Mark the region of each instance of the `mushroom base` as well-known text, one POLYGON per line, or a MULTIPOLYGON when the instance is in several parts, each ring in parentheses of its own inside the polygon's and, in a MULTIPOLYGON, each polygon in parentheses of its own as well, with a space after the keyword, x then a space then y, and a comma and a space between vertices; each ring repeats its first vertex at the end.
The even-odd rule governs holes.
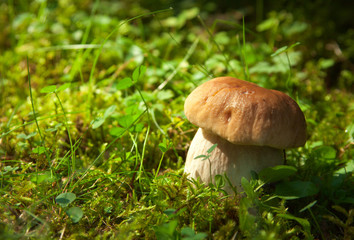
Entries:
MULTIPOLYGON (((252 171, 258 172, 264 168, 282 164, 284 162, 282 150, 264 146, 238 145, 233 144, 218 136, 203 129, 199 128, 192 142, 189 150, 187 156, 184 172, 189 174, 189 178, 200 179, 202 182, 209 183, 213 181, 216 175, 227 175, 233 185, 240 191, 242 190, 241 183, 241 178, 244 177, 250 180, 252 171), (194 158, 200 155, 207 155, 207 150, 211 148, 214 144, 218 144, 216 148, 211 152, 209 160, 202 160, 202 158, 194 158)), ((231 187, 226 184, 224 190, 231 194, 231 187)))

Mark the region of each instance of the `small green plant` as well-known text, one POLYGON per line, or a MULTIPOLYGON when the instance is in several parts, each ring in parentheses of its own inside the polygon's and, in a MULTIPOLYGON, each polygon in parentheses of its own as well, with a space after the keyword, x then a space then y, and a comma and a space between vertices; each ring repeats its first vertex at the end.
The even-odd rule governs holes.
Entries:
MULTIPOLYGON (((215 190, 221 192, 225 195, 228 195, 226 191, 222 189, 225 187, 225 179, 227 180, 230 185, 231 188, 235 190, 234 185, 233 187, 230 181, 228 181, 227 175, 223 176, 219 174, 218 174, 214 176, 214 182, 210 182, 208 186, 215 190)), ((207 154, 205 155, 200 155, 195 157, 194 159, 199 159, 202 161, 206 161, 206 159, 209 163, 209 173, 211 177, 212 175, 211 168, 211 164, 212 164, 210 159, 212 151, 217 147, 217 144, 213 144, 207 151, 207 154)))
POLYGON ((343 239, 351 239, 354 235, 354 228, 353 224, 354 216, 354 209, 351 209, 348 211, 344 208, 340 206, 336 205, 332 206, 332 208, 337 211, 336 212, 340 213, 346 217, 346 219, 344 220, 334 214, 323 216, 331 222, 340 227, 343 229, 344 233, 343 239))
POLYGON ((217 144, 215 144, 211 146, 207 151, 207 155, 200 155, 195 157, 194 159, 201 159, 199 160, 203 161, 207 160, 209 163, 209 172, 210 176, 212 176, 211 169, 211 164, 212 164, 210 160, 210 157, 212 152, 217 146, 217 144))
POLYGON ((154 228, 155 233, 158 240, 168 239, 169 240, 201 240, 206 238, 208 234, 204 233, 195 233, 195 231, 189 227, 183 227, 182 229, 178 230, 178 220, 176 220, 177 215, 176 214, 176 210, 174 209, 169 209, 163 212, 168 216, 168 220, 164 223, 159 226, 155 227, 154 228))
POLYGON ((69 217, 73 223, 76 223, 80 221, 83 216, 83 211, 78 207, 72 207, 68 208, 69 205, 76 199, 76 195, 73 193, 69 192, 65 192, 58 195, 55 199, 56 203, 65 210, 65 212, 69 217))

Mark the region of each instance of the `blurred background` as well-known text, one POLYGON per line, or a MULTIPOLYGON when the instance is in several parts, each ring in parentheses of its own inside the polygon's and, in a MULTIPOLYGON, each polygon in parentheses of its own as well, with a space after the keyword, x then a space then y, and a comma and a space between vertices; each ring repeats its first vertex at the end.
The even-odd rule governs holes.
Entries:
MULTIPOLYGON (((242 18, 244 17, 246 27, 254 32, 247 35, 247 41, 266 41, 270 41, 270 46, 279 47, 287 44, 291 41, 301 42, 303 57, 303 62, 310 60, 330 59, 330 61, 322 61, 326 68, 325 81, 327 87, 352 87, 353 83, 352 78, 354 54, 354 23, 352 16, 354 9, 354 1, 339 1, 323 0, 309 1, 269 1, 257 0, 247 1, 243 0, 233 1, 221 0, 217 1, 203 0, 181 1, 164 0, 116 1, 105 1, 83 0, 74 1, 64 0, 39 0, 35 1, 19 0, 0 0, 0 28, 2 32, 0 40, 0 48, 2 52, 29 41, 26 31, 31 32, 31 38, 51 32, 56 34, 53 43, 58 44, 68 43, 65 33, 73 30, 70 44, 82 42, 82 37, 85 25, 89 22, 89 15, 95 14, 93 28, 88 37, 87 42, 91 42, 99 34, 108 33, 119 21, 152 11, 172 8, 172 10, 158 16, 162 25, 174 28, 191 28, 196 27, 203 28, 197 17, 198 14, 205 22, 206 26, 212 27, 215 32, 225 31, 229 34, 236 29, 235 24, 242 24, 242 18)), ((144 29, 142 37, 149 38, 150 26, 145 24, 140 26, 144 29)), ((151 18, 140 18, 141 23, 150 22, 151 18)))
MULTIPOLYGON (((55 39, 52 39, 54 44, 66 44, 80 43, 91 14, 95 14, 92 29, 86 41, 87 43, 109 31, 121 21, 145 13, 159 10, 172 8, 171 11, 156 15, 160 20, 161 26, 165 26, 175 31, 184 28, 194 29, 203 27, 197 16, 201 17, 207 26, 215 32, 225 31, 229 36, 238 31, 244 17, 245 25, 250 31, 247 35, 247 42, 267 41, 271 47, 280 47, 292 41, 301 43, 302 57, 302 63, 312 60, 321 61, 325 69, 325 83, 327 87, 353 87, 353 82, 354 38, 354 23, 352 16, 354 9, 354 1, 336 1, 326 0, 304 1, 281 1, 245 0, 231 1, 221 0, 217 1, 203 0, 180 1, 164 0, 116 1, 105 1, 83 0, 74 1, 64 0, 39 0, 35 1, 19 0, 0 0, 0 27, 2 34, 0 38, 0 47, 1 51, 18 46, 32 38, 48 33, 55 33, 55 39), (70 43, 64 34, 71 32, 71 40, 70 43), (27 31, 31 33, 31 37, 26 35, 27 31)), ((156 33, 149 27, 157 27, 145 23, 152 22, 152 18, 140 18, 141 28, 145 28, 141 37, 148 39, 150 33, 156 33)))

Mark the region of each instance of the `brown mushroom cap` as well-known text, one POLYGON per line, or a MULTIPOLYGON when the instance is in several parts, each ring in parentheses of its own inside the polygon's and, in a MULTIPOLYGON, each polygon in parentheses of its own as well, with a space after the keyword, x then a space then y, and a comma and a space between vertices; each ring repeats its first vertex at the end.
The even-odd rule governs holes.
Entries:
POLYGON ((227 140, 232 143, 240 145, 249 145, 268 146, 280 149, 303 146, 306 141, 306 122, 303 113, 295 101, 287 95, 279 91, 266 89, 252 83, 230 77, 219 77, 206 82, 195 89, 188 97, 185 102, 184 108, 185 114, 190 122, 227 140))

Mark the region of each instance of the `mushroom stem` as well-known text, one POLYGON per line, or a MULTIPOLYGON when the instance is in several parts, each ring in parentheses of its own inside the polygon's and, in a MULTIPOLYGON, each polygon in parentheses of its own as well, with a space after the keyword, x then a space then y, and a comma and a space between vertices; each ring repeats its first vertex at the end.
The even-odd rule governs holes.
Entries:
MULTIPOLYGON (((184 172, 189 174, 189 177, 195 179, 200 178, 201 181, 207 183, 213 182, 215 176, 219 174, 223 176, 225 172, 232 184, 240 191, 241 189, 241 178, 244 177, 250 180, 251 176, 251 171, 257 172, 264 168, 273 166, 283 164, 283 150, 265 146, 236 145, 206 130, 199 128, 195 136, 194 137, 188 152, 184 172), (216 148, 211 152, 209 160, 201 160, 201 158, 194 159, 200 155, 206 155, 208 149, 215 144, 218 144, 216 148)), ((231 194, 231 187, 226 184, 224 190, 231 194)))

